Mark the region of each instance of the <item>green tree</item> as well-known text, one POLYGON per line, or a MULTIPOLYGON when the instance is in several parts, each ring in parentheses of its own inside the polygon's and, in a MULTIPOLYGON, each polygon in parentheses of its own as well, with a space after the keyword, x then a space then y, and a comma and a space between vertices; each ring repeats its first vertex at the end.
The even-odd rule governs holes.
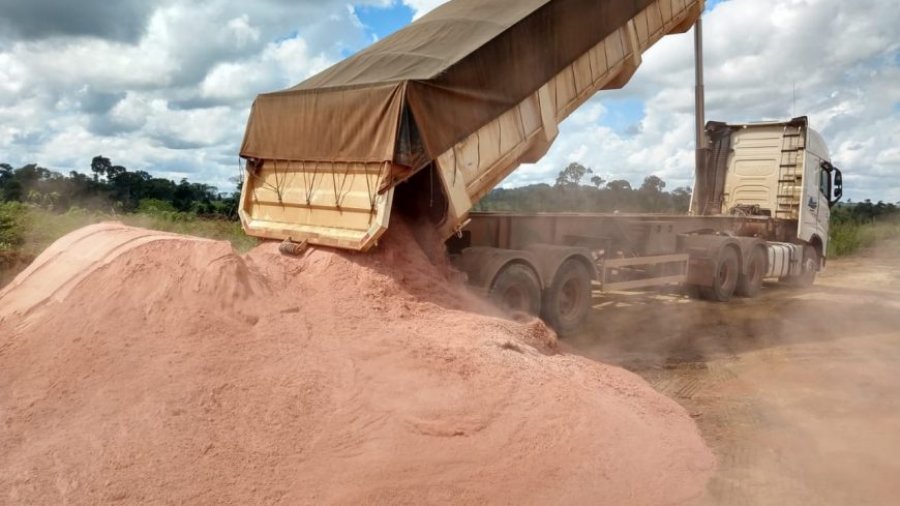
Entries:
POLYGON ((94 174, 94 179, 97 180, 100 176, 105 177, 108 171, 112 166, 110 159, 101 156, 97 156, 92 159, 91 166, 91 170, 94 174))
POLYGON ((3 201, 21 201, 22 195, 22 187, 15 174, 13 169, 10 165, 3 163, 5 164, 0 164, 0 198, 3 201))
POLYGON ((593 174, 592 170, 578 163, 572 163, 559 173, 556 182, 556 186, 561 187, 579 187, 585 176, 593 174))
POLYGON ((666 186, 665 182, 657 176, 652 175, 645 178, 642 185, 641 184, 640 190, 649 193, 659 194, 663 192, 666 186))
POLYGON ((607 183, 606 188, 613 192, 617 192, 621 193, 628 192, 632 191, 631 183, 626 180, 615 180, 607 183))
POLYGON ((690 204, 692 196, 692 190, 688 187, 679 187, 672 191, 671 195, 672 197, 672 206, 671 211, 677 213, 687 213, 690 209, 690 204))
POLYGON ((638 191, 641 202, 641 208, 646 211, 656 213, 664 211, 667 206, 665 201, 667 196, 663 193, 666 186, 665 182, 657 176, 652 175, 645 178, 643 183, 638 191))
POLYGON ((138 209, 142 200, 154 200, 165 203, 180 212, 236 218, 238 193, 220 196, 215 187, 183 180, 178 183, 162 178, 155 178, 146 171, 130 171, 124 166, 116 165, 108 158, 98 155, 91 160, 91 176, 74 171, 64 175, 34 164, 14 169, 8 164, 0 164, 0 200, 25 202, 56 211, 66 211, 73 206, 106 211, 113 209, 124 212, 132 212, 138 209))

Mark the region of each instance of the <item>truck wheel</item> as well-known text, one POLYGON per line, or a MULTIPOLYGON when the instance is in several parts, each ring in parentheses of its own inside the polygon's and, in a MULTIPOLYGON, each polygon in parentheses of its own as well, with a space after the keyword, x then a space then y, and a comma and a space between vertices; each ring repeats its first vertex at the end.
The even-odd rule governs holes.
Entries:
POLYGON ((571 334, 579 330, 583 325, 593 307, 592 294, 592 275, 588 268, 579 260, 569 259, 560 267, 548 292, 543 307, 543 319, 561 335, 571 334))
POLYGON ((739 296, 753 298, 757 296, 762 288, 767 266, 767 255, 766 251, 760 248, 755 248, 751 254, 751 256, 746 273, 740 276, 735 293, 739 296))
POLYGON ((541 302, 541 285, 537 276, 531 268, 523 264, 515 263, 507 266, 497 275, 489 293, 491 300, 503 309, 513 312, 523 312, 536 316, 540 314, 541 302))
POLYGON ((815 282, 820 261, 818 253, 813 247, 805 246, 803 256, 803 273, 798 276, 787 278, 786 281, 789 286, 803 288, 807 288, 813 286, 815 282))
POLYGON ((701 296, 707 300, 719 302, 728 302, 732 297, 736 289, 740 275, 740 264, 738 254, 734 248, 730 247, 724 247, 717 255, 713 282, 712 286, 700 288, 701 296))

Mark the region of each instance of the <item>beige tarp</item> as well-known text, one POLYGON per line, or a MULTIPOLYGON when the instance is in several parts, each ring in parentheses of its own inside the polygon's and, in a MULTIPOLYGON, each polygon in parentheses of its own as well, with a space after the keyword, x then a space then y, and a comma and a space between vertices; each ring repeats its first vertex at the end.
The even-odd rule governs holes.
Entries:
POLYGON ((391 162, 397 167, 386 185, 407 176, 529 96, 569 65, 650 4, 652 0, 452 0, 398 32, 291 89, 259 96, 254 104, 241 152, 245 158, 307 162, 391 162))

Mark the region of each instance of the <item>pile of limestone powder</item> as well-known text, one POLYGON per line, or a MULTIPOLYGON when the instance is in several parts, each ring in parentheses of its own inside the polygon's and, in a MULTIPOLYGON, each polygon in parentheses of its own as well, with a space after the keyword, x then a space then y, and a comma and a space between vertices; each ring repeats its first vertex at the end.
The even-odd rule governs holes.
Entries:
POLYGON ((495 504, 648 505, 679 504, 701 493, 716 463, 686 412, 629 372, 556 352, 556 337, 539 321, 523 324, 505 320, 431 262, 407 228, 398 225, 375 252, 365 255, 315 249, 298 258, 280 256, 277 245, 265 244, 241 257, 224 243, 105 224, 84 228, 58 241, 0 294, 0 504, 495 504))

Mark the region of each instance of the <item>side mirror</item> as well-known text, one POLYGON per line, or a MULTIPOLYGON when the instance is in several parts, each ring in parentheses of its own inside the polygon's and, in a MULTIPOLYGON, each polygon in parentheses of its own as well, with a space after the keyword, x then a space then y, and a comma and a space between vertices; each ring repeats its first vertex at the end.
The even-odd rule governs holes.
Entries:
POLYGON ((831 203, 832 206, 836 205, 842 199, 843 195, 843 191, 842 172, 834 166, 833 168, 834 172, 833 177, 833 199, 831 203))
POLYGON ((828 193, 829 199, 829 206, 833 207, 843 198, 843 189, 842 172, 836 167, 829 162, 825 161, 821 165, 822 169, 826 171, 829 175, 829 189, 828 193))

